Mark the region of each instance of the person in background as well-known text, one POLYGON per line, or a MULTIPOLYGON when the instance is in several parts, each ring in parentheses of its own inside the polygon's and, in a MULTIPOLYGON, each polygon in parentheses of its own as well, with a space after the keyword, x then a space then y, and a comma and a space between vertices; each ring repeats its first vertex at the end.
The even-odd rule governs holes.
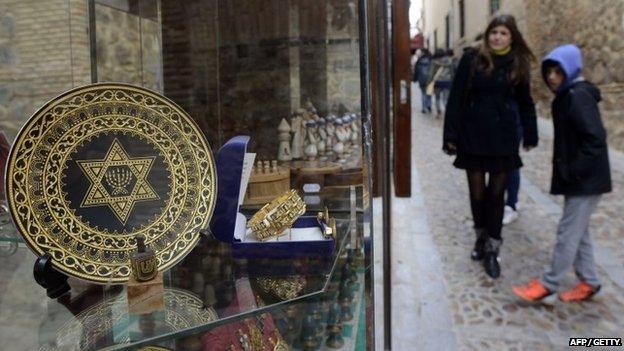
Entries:
POLYGON ((421 112, 424 113, 431 113, 431 95, 427 94, 427 82, 428 80, 432 62, 431 53, 425 48, 421 50, 421 55, 416 62, 413 74, 413 81, 418 83, 421 90, 421 101, 422 105, 421 112))
POLYGON ((553 302, 561 281, 567 272, 573 267, 579 282, 573 289, 558 294, 559 299, 565 302, 577 302, 589 299, 601 289, 600 281, 597 274, 592 242, 589 231, 590 218, 600 200, 601 195, 612 190, 606 131, 601 120, 598 104, 601 100, 600 90, 581 76, 582 58, 580 49, 574 45, 568 44, 556 48, 546 56, 542 63, 542 75, 547 85, 555 95, 551 106, 554 129, 553 160, 551 186, 551 194, 564 195, 564 210, 557 229, 556 241, 550 267, 540 279, 534 279, 526 285, 513 287, 513 292, 524 300, 533 301, 553 302))
MULTIPOLYGON (((503 225, 508 225, 518 219, 519 215, 517 207, 519 190, 520 190, 521 176, 520 169, 518 168, 509 172, 506 190, 506 201, 503 218, 503 225)), ((517 132, 519 140, 522 140, 523 134, 522 124, 520 122, 520 118, 517 105, 514 101, 510 101, 511 107, 515 114, 518 121, 517 126, 517 132)))
POLYGON ((450 155, 457 155, 453 166, 466 170, 476 239, 471 255, 472 260, 481 260, 486 274, 497 279, 500 275, 498 255, 502 240, 502 221, 505 202, 504 195, 508 173, 521 167, 522 163, 518 152, 520 141, 517 134, 518 119, 512 106, 516 103, 524 133, 523 143, 526 151, 538 145, 537 121, 534 104, 530 92, 529 70, 534 57, 518 29, 514 17, 509 15, 501 15, 494 18, 488 25, 478 50, 467 50, 462 57, 453 81, 445 115, 443 139, 443 150, 450 155))
POLYGON ((436 117, 441 117, 443 109, 445 109, 449 93, 454 72, 452 58, 452 50, 450 56, 448 51, 437 49, 433 57, 432 66, 430 72, 430 76, 427 84, 433 84, 433 88, 435 100, 436 117))

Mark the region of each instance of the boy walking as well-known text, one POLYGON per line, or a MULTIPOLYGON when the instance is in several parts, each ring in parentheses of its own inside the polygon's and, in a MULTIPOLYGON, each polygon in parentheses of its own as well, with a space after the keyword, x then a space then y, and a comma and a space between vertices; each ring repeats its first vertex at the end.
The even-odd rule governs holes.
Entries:
POLYGON ((596 208, 602 194, 611 191, 611 182, 606 133, 601 120, 598 103, 601 99, 600 91, 581 76, 582 63, 581 52, 578 47, 569 44, 555 48, 542 62, 542 75, 548 86, 556 95, 552 105, 552 115, 554 127, 554 143, 551 193, 565 196, 563 214, 558 226, 556 243, 550 267, 540 279, 535 279, 526 285, 513 287, 514 294, 526 300, 535 301, 553 302, 561 280, 570 268, 574 268, 576 275, 581 282, 572 289, 557 295, 564 302, 583 301, 593 296, 600 288, 600 282, 597 275, 592 243, 588 229, 591 215, 596 208))

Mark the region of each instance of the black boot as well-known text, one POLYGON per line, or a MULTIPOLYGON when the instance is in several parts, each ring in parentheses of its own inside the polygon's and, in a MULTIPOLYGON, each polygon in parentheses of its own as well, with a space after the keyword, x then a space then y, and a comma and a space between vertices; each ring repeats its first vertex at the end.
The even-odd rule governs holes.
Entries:
POLYGON ((485 244, 484 251, 485 251, 484 256, 483 264, 486 274, 495 279, 500 276, 500 267, 498 261, 498 256, 500 245, 502 244, 502 240, 490 238, 488 238, 485 244))
POLYGON ((476 241, 475 242, 474 247, 471 253, 471 259, 477 261, 483 259, 484 255, 484 248, 487 237, 485 230, 486 229, 480 228, 475 228, 476 237, 476 241))

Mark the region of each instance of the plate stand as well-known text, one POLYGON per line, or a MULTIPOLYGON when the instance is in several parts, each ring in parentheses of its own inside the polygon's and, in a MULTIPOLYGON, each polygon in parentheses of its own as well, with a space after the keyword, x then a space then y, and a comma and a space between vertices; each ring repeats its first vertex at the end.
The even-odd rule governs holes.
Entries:
POLYGON ((68 276, 62 273, 57 271, 52 268, 52 258, 48 253, 36 259, 35 264, 34 263, 33 274, 36 282, 45 289, 49 298, 55 299, 68 292, 71 288, 67 282, 68 276))

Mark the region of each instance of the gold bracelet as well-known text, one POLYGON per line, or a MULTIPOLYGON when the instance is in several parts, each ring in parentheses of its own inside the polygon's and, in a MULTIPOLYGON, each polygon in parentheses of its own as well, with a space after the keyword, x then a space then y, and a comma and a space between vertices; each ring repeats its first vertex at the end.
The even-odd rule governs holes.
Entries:
POLYGON ((306 206, 295 189, 288 191, 264 206, 257 212, 253 215, 248 224, 255 236, 260 240, 264 241, 274 237, 278 237, 282 235, 285 229, 290 227, 300 215, 305 214, 306 206))
POLYGON ((294 275, 292 276, 282 278, 260 277, 256 280, 261 289, 282 301, 294 299, 299 296, 305 287, 307 282, 304 276, 294 275))

